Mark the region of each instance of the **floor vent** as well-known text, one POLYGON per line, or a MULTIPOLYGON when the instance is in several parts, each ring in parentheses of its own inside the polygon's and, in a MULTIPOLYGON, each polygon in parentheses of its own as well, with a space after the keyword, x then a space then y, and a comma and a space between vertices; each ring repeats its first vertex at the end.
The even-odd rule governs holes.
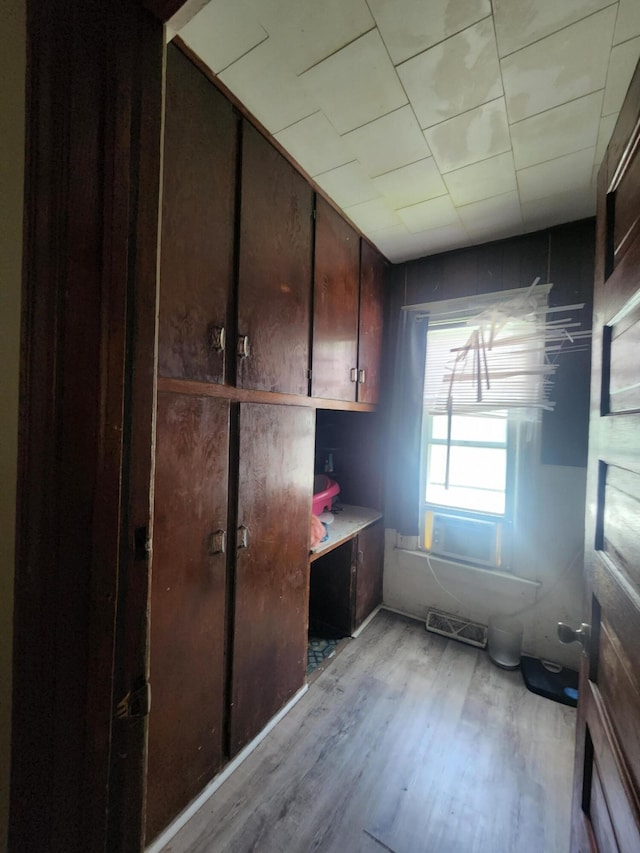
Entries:
POLYGON ((427 614, 426 625, 427 630, 477 647, 484 648, 487 642, 487 627, 483 625, 437 610, 429 610, 427 614))

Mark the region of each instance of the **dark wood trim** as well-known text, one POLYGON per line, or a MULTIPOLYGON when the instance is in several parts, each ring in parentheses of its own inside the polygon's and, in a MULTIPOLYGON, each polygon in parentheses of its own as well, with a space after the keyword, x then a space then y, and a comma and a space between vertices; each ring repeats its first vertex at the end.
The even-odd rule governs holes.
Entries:
POLYGON ((221 385, 163 377, 158 377, 158 391, 225 398, 235 402, 249 402, 301 406, 316 409, 326 409, 359 412, 377 412, 377 405, 371 404, 348 402, 324 398, 317 398, 273 392, 237 388, 227 385, 221 385))
POLYGON ((359 228, 348 217, 341 208, 337 205, 278 141, 273 135, 246 107, 223 82, 183 40, 177 35, 171 40, 230 101, 243 117, 253 125, 269 142, 302 176, 313 189, 320 196, 355 230, 357 234, 379 254, 383 257, 386 264, 391 263, 359 228))

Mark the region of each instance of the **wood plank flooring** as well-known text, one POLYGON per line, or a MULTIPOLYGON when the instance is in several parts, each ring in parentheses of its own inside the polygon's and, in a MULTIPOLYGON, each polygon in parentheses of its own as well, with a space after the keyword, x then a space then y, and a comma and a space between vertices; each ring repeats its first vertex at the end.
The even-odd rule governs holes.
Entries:
POLYGON ((307 694, 243 764, 164 849, 164 853, 385 853, 565 853, 568 849, 575 710, 534 695, 525 689, 520 673, 499 670, 484 652, 427 632, 423 624, 382 610, 357 640, 352 641, 311 686, 307 694))

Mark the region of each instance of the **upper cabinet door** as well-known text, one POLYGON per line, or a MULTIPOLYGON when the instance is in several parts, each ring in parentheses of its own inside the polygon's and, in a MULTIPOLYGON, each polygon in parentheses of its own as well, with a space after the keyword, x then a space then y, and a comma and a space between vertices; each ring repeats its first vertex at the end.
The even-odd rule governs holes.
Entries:
POLYGON ((383 294, 384 260, 376 250, 363 240, 361 246, 360 301, 358 365, 358 401, 373 404, 378 403, 379 399, 383 322, 383 294))
POLYGON ((220 383, 224 380, 225 352, 229 297, 233 282, 236 172, 238 120, 230 103, 176 47, 169 45, 167 58, 166 99, 159 323, 159 375, 220 383))
POLYGON ((311 289, 313 191, 307 182, 262 135, 246 122, 243 126, 241 211, 238 298, 237 386, 242 388, 308 395, 308 383, 311 289))
POLYGON ((315 258, 312 387, 312 396, 353 402, 356 398, 359 279, 359 237, 350 225, 322 198, 317 196, 315 258))

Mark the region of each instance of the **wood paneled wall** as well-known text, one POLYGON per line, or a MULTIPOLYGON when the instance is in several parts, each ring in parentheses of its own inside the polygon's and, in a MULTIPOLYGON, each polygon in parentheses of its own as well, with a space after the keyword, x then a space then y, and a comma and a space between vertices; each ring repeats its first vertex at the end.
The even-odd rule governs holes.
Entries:
MULTIPOLYGON (((591 327, 595 240, 595 221, 588 219, 504 240, 440 254, 392 266, 387 271, 387 330, 386 353, 393 353, 395 320, 401 306, 506 290, 528 286, 539 276, 541 283, 550 282, 554 284, 549 300, 552 306, 585 303, 584 309, 570 313, 586 330, 591 327)), ((542 463, 586 467, 587 452, 590 352, 568 353, 559 355, 559 368, 555 378, 552 397, 556 402, 555 412, 544 414, 542 436, 542 463)), ((391 359, 386 359, 388 389, 391 376, 391 359)))

